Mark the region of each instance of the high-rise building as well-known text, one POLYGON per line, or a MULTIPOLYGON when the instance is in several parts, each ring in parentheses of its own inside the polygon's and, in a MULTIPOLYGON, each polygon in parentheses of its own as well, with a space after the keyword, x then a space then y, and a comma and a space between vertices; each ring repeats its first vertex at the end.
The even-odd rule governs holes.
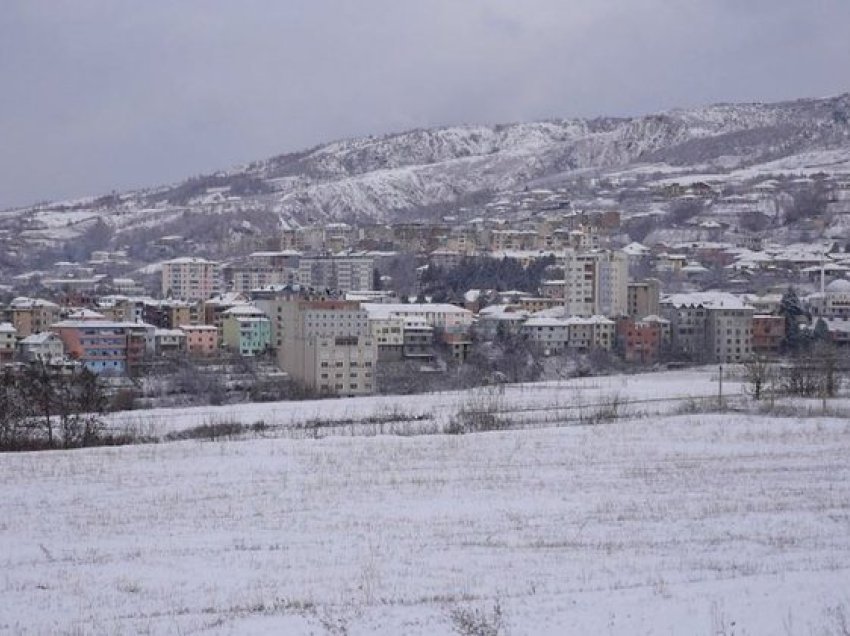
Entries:
POLYGON ((300 259, 298 274, 298 279, 301 284, 322 290, 335 290, 343 292, 366 290, 371 290, 373 286, 374 259, 370 256, 338 255, 329 256, 305 256, 300 259))
POLYGON ((628 260, 623 252, 603 251, 582 252, 568 249, 564 258, 565 282, 565 306, 568 315, 589 317, 594 315, 617 316, 625 314, 627 309, 628 260))
POLYGON ((285 325, 281 346, 278 350, 278 363, 281 368, 313 390, 326 394, 351 396, 369 394, 375 391, 375 368, 377 361, 377 347, 370 328, 367 312, 361 307, 359 302, 323 299, 315 300, 300 299, 280 303, 281 322, 285 325))
POLYGON ((204 300, 213 295, 221 292, 222 282, 221 267, 220 263, 196 257, 183 257, 164 262, 162 266, 162 289, 163 295, 184 300, 204 300))

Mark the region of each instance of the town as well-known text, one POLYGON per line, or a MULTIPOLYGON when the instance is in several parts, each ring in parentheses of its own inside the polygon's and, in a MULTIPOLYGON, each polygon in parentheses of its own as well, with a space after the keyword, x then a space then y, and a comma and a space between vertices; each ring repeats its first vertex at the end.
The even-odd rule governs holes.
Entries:
MULTIPOLYGON (((690 240, 638 242, 645 216, 624 218, 616 205, 586 207, 565 189, 523 189, 486 204, 483 216, 466 209, 433 221, 362 224, 337 222, 286 229, 257 240, 250 251, 217 261, 197 254, 192 238, 176 235, 158 238, 153 246, 163 259, 131 271, 126 251, 93 250, 84 262, 59 261, 47 270, 14 274, 0 289, 7 301, 0 311, 0 360, 10 371, 34 362, 61 373, 84 368, 107 379, 122 406, 180 403, 180 396, 213 402, 316 396, 351 396, 420 390, 448 385, 521 381, 614 368, 640 370, 663 364, 741 363, 786 352, 800 333, 843 347, 850 344, 850 242, 831 239, 778 243, 742 221, 680 212, 724 208, 720 186, 696 181, 635 190, 667 207, 669 216, 689 229, 690 240)), ((789 184, 826 193, 828 200, 840 206, 850 199, 850 185, 841 179, 817 175, 789 184)), ((761 207, 782 188, 776 180, 763 179, 750 184, 753 197, 729 196, 761 207)))

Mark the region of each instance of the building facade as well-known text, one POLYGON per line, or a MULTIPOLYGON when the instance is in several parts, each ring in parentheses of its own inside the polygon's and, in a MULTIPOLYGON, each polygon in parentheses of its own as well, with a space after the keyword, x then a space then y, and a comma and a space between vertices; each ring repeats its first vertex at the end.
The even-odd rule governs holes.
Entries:
POLYGON ((179 299, 196 301, 205 299, 222 291, 222 275, 220 263, 196 257, 183 257, 164 262, 162 266, 162 293, 166 296, 179 299))

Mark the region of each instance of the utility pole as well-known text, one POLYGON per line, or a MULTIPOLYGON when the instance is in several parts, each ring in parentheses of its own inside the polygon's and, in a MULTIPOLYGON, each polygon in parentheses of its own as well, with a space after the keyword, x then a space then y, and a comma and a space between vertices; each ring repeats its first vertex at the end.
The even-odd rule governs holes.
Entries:
POLYGON ((721 364, 719 365, 718 386, 718 406, 721 410, 723 406, 722 398, 723 384, 723 365, 721 364))

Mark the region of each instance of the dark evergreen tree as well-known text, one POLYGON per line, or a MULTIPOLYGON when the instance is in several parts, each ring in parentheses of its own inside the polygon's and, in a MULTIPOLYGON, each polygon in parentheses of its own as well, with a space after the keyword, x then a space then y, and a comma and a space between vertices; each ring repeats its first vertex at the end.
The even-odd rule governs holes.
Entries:
POLYGON ((784 294, 780 302, 779 312, 785 319, 785 335, 783 346, 786 351, 795 352, 801 348, 804 342, 804 338, 800 330, 799 323, 799 319, 806 314, 800 302, 798 295, 793 287, 789 287, 784 294))

